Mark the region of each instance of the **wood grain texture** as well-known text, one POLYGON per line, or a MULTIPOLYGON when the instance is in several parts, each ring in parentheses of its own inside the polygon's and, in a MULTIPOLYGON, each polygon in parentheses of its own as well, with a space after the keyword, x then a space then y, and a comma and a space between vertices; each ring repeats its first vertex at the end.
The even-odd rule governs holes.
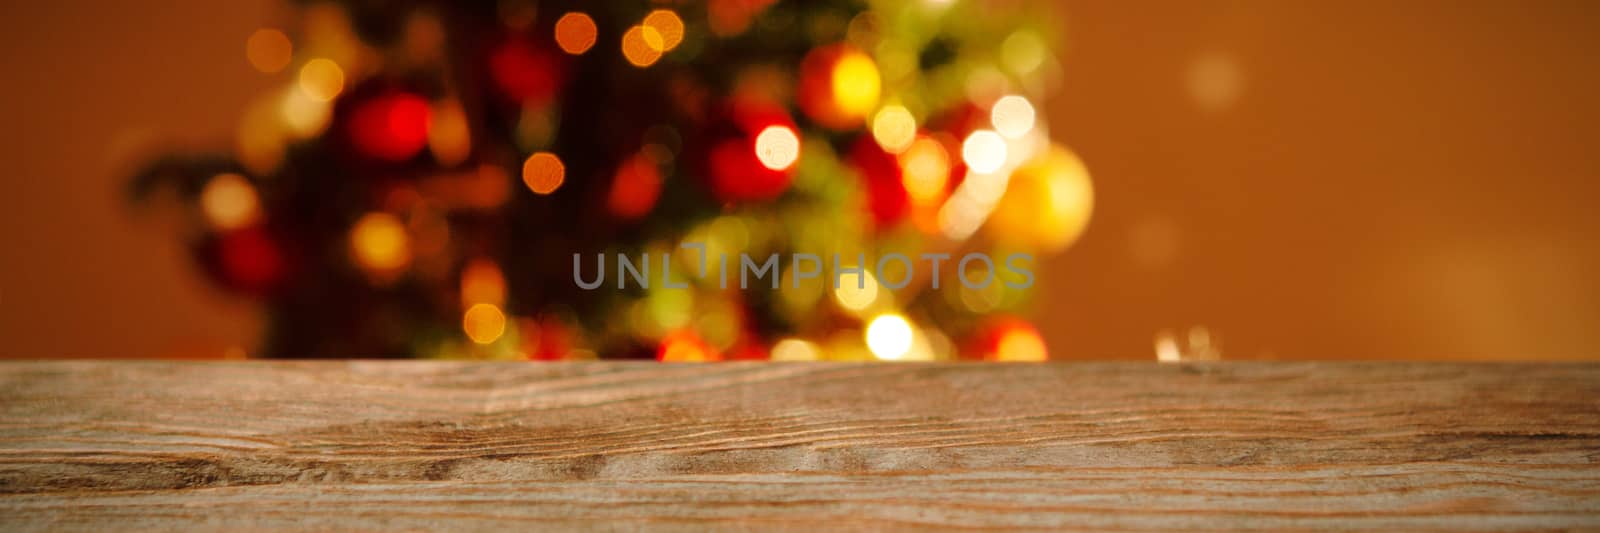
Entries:
POLYGON ((522 364, 358 361, 245 363, 53 362, 0 364, 0 530, 315 528, 320 529, 667 529, 896 529, 909 527, 1150 529, 1163 528, 1285 529, 1290 528, 1473 529, 1600 528, 1600 364, 1289 363, 972 365, 752 364, 670 365, 631 363, 522 364))

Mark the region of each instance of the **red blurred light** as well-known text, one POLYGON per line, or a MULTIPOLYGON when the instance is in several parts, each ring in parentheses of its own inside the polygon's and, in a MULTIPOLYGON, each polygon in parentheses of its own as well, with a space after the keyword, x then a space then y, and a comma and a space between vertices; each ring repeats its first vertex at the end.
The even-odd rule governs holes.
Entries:
POLYGON ((427 101, 420 97, 409 93, 390 93, 377 96, 360 104, 352 113, 349 132, 356 149, 365 155, 382 160, 399 162, 411 159, 426 147, 431 117, 431 111, 427 101))

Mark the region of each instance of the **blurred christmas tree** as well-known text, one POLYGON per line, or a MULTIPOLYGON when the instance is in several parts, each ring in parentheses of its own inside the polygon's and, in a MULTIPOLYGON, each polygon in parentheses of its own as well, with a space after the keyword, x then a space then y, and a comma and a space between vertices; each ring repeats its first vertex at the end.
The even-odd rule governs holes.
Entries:
POLYGON ((262 301, 271 325, 259 353, 271 356, 387 356, 533 358, 654 357, 665 360, 771 359, 1044 359, 1039 332, 1018 316, 1030 292, 1005 286, 1017 273, 974 262, 966 278, 992 281, 980 289, 958 284, 955 260, 968 252, 1049 254, 1071 244, 1087 224, 1092 198, 1086 172, 1072 152, 1051 143, 1033 105, 1060 76, 1049 47, 1051 17, 1009 2, 790 2, 719 0, 692 4, 596 2, 398 2, 351 0, 304 4, 292 34, 265 28, 247 39, 247 60, 264 73, 283 73, 287 83, 246 110, 234 149, 227 154, 171 156, 155 162, 132 181, 132 196, 147 203, 157 192, 174 191, 192 217, 194 257, 222 287, 262 301), (723 288, 681 243, 704 243, 707 257, 807 253, 866 265, 863 286, 850 274, 837 290, 828 267, 818 277, 799 279, 787 258, 780 263, 782 287, 723 288), (573 280, 573 254, 597 255, 672 256, 674 277, 690 287, 582 291, 573 280), (951 253, 935 276, 920 259, 914 269, 891 261, 882 281, 872 275, 873 259, 889 254, 951 253))

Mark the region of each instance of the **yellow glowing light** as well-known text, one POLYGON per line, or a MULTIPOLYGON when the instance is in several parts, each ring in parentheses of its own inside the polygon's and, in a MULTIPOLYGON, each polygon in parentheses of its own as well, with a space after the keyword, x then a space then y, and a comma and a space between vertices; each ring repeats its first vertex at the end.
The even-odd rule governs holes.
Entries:
POLYGON ((279 104, 279 115, 288 132, 298 139, 310 138, 320 133, 325 129, 331 118, 332 111, 330 102, 315 100, 301 91, 291 89, 283 92, 282 99, 279 104))
POLYGON ((838 60, 832 72, 831 85, 835 102, 840 112, 849 117, 863 117, 878 104, 881 90, 881 82, 879 72, 873 60, 861 52, 851 50, 844 53, 838 60))
POLYGON ((661 39, 659 51, 664 52, 671 51, 681 42, 684 36, 684 24, 677 14, 670 10, 664 9, 658 9, 647 15, 642 22, 642 26, 653 29, 657 32, 661 39))
POLYGON ((256 31, 247 39, 246 48, 247 59, 255 69, 264 73, 274 73, 282 71, 290 63, 292 56, 292 44, 287 36, 280 30, 268 28, 263 28, 256 31))
POLYGON ((884 314, 873 319, 866 330, 865 337, 869 350, 878 358, 884 360, 899 360, 905 357, 911 349, 913 340, 913 332, 909 323, 904 317, 894 314, 884 314))
POLYGON ((597 30, 594 21, 586 14, 579 12, 569 12, 561 17, 556 23, 554 33, 558 46, 565 52, 572 55, 580 55, 590 49, 596 42, 597 30))
POLYGON ((343 89, 345 81, 344 71, 334 61, 324 58, 317 58, 309 61, 301 67, 299 75, 299 86, 306 95, 315 100, 325 102, 333 100, 343 89))
POLYGON ((1094 195, 1092 181, 1084 164, 1070 149, 1057 145, 1053 145, 1012 173, 1005 191, 986 226, 998 240, 1019 246, 1052 252, 1061 250, 1078 239, 1086 229, 1093 211, 1094 195))
POLYGON ((1042 362, 1048 359, 1047 349, 1043 341, 1037 333, 1030 328, 1017 327, 1008 329, 1002 333, 998 342, 995 354, 996 359, 1000 361, 1021 362, 1042 362))
POLYGON ((505 283, 502 271, 494 261, 479 258, 469 262, 463 269, 461 276, 461 297, 463 306, 469 306, 482 303, 500 305, 504 303, 505 295, 505 283))
POLYGON ((654 28, 640 25, 629 28, 622 37, 621 46, 622 53, 627 61, 634 66, 643 68, 652 65, 661 58, 665 42, 660 32, 654 28))
POLYGON ((1014 95, 1008 95, 997 100, 991 111, 991 121, 995 128, 1001 135, 1011 138, 1019 138, 1027 134, 1034 126, 1036 117, 1034 108, 1025 97, 1014 95))
POLYGON ((552 193, 561 186, 564 180, 565 167, 560 158, 550 152, 540 152, 532 155, 523 164, 523 180, 527 187, 536 194, 545 195, 552 193))
POLYGON ((885 107, 877 113, 872 124, 872 135, 877 142, 886 152, 898 154, 907 150, 915 139, 917 126, 914 118, 906 108, 898 105, 892 105, 885 107))
POLYGON ((773 170, 785 170, 793 166, 798 159, 800 147, 798 136, 792 128, 777 125, 767 127, 758 134, 755 141, 755 152, 762 165, 773 170))
POLYGON ((357 263, 371 272, 381 274, 394 272, 402 269, 408 265, 411 259, 411 253, 409 237, 402 222, 396 216, 386 213, 377 212, 364 215, 351 230, 351 243, 353 255, 357 263))
POLYGON ((489 344, 500 338, 504 333, 506 325, 506 317, 498 306, 486 303, 481 303, 472 306, 463 314, 462 324, 465 334, 474 342, 478 344, 489 344))
POLYGON ((879 299, 879 284, 869 267, 862 272, 863 279, 859 287, 854 276, 846 276, 840 279, 839 285, 834 291, 835 301, 846 310, 859 312, 868 309, 879 299))
POLYGON ((815 361, 821 359, 819 349, 814 343, 799 339, 789 338, 780 341, 773 345, 770 352, 770 358, 774 361, 815 361))
POLYGON ((969 169, 976 173, 985 174, 995 172, 1004 165, 1007 155, 1007 147, 1003 138, 993 131, 985 130, 979 130, 969 135, 962 145, 963 158, 969 169))
POLYGON ((210 180, 202 191, 200 202, 204 214, 209 222, 218 230, 230 230, 246 226, 255 221, 260 215, 260 207, 256 191, 243 176, 231 173, 218 174, 210 180))
POLYGON ((903 182, 908 193, 914 201, 920 204, 928 204, 942 198, 949 179, 951 167, 948 153, 939 141, 924 137, 914 141, 900 157, 903 170, 903 182))
POLYGON ((450 167, 462 163, 469 157, 471 149, 471 139, 470 128, 464 111, 459 101, 451 99, 443 101, 433 106, 427 133, 429 149, 435 159, 441 166, 450 167))

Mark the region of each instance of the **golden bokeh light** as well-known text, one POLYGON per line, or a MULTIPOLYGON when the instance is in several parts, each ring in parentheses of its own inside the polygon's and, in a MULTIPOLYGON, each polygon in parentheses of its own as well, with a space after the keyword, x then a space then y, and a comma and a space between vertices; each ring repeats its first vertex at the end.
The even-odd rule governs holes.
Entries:
POLYGON ((865 341, 873 355, 882 360, 900 360, 905 358, 912 348, 914 333, 909 322, 902 316, 895 314, 885 314, 877 317, 872 320, 865 331, 865 341))
POLYGON ((597 37, 597 28, 592 18, 583 12, 569 12, 562 16, 555 24, 554 33, 558 46, 565 52, 572 55, 580 55, 586 52, 595 44, 597 37))
POLYGON ((1001 333, 997 344, 994 356, 997 361, 1018 362, 1042 362, 1048 360, 1048 355, 1046 347, 1038 332, 1030 327, 1010 327, 1001 333))
POLYGON ((881 79, 876 65, 870 57, 858 51, 850 50, 840 56, 832 71, 831 84, 835 104, 841 113, 851 117, 863 117, 878 105, 881 89, 881 79))
POLYGON ((261 213, 258 196, 254 188, 241 174, 225 173, 214 176, 206 185, 202 191, 200 201, 202 211, 209 223, 218 230, 230 230, 244 227, 256 221, 261 213))
POLYGON ((293 47, 289 38, 280 30, 269 28, 262 28, 251 34, 246 43, 246 55, 248 60, 254 68, 263 73, 278 73, 288 66, 292 58, 293 47))
POLYGON ((642 21, 642 26, 653 29, 660 35, 660 52, 668 52, 677 47, 684 37, 684 25, 682 20, 675 12, 665 9, 657 9, 648 14, 642 21))
POLYGON ((1004 65, 1014 73, 1019 74, 1031 74, 1042 66, 1049 54, 1048 46, 1038 34, 1027 30, 1020 30, 1013 33, 1004 40, 1001 46, 1001 58, 1004 65))
POLYGON ((522 175, 524 183, 532 192, 542 195, 550 194, 559 188, 564 182, 565 166, 559 157, 549 152, 540 152, 532 155, 524 162, 522 175))
POLYGON ((870 309, 880 299, 880 284, 872 272, 871 268, 865 268, 861 275, 863 279, 858 285, 853 276, 845 276, 840 279, 839 285, 833 292, 835 301, 845 310, 857 313, 870 309))
POLYGON ((880 110, 874 118, 872 124, 872 134, 879 146, 889 153, 898 154, 907 150, 916 138, 916 120, 905 107, 897 105, 890 105, 880 110))
POLYGON ((932 138, 924 137, 914 140, 901 156, 904 185, 912 200, 920 204, 928 204, 942 198, 949 180, 951 168, 950 157, 943 144, 932 138))
POLYGON ((786 338, 774 344, 770 351, 770 359, 774 361, 814 361, 822 359, 819 347, 814 343, 805 340, 794 338, 786 338))
POLYGON ((680 330, 667 335, 662 340, 658 349, 657 357, 660 362, 704 362, 720 360, 720 355, 709 346, 694 333, 688 330, 680 330))
POLYGON ((1076 241, 1086 229, 1093 212, 1094 196, 1092 181, 1084 164, 1071 150, 1059 145, 1053 145, 1040 155, 1032 159, 1013 172, 1005 191, 986 226, 986 230, 999 241, 1015 246, 1049 252, 1059 251, 1076 241))
POLYGON ((1006 137, 1015 139, 1022 137, 1032 130, 1035 124, 1036 116, 1033 106, 1026 98, 1016 95, 1008 95, 997 100, 991 110, 991 121, 996 131, 1006 137))
POLYGON ((429 150, 435 159, 441 166, 450 167, 463 163, 471 154, 471 138, 470 127, 464 109, 458 100, 448 99, 435 104, 430 115, 430 122, 427 134, 427 143, 429 150))
POLYGON ((963 160, 969 169, 976 173, 987 174, 999 170, 1005 163, 1007 156, 1007 146, 1004 139, 999 134, 989 130, 978 130, 969 135, 963 143, 962 150, 963 160))
POLYGON ((647 26, 638 25, 630 28, 622 35, 621 50, 626 60, 632 65, 642 68, 652 65, 661 58, 664 47, 664 40, 659 31, 647 26))
POLYGON ((799 157, 800 143, 796 133, 791 127, 774 125, 763 129, 755 139, 755 149, 756 155, 762 165, 769 169, 776 170, 786 170, 795 164, 799 157))
POLYGON ((400 271, 409 265, 412 256, 409 237, 403 224, 399 218, 391 214, 379 212, 365 214, 351 230, 351 246, 353 257, 358 265, 370 273, 384 275, 400 271))
POLYGON ((462 269, 460 287, 462 306, 469 306, 485 303, 496 305, 504 305, 506 289, 502 269, 493 261, 482 257, 471 261, 462 269))
POLYGON ((304 63, 299 72, 299 87, 309 97, 315 100, 325 102, 333 100, 344 89, 345 77, 343 70, 334 61, 324 58, 317 58, 304 63))
POLYGON ((498 306, 486 303, 474 304, 463 314, 462 325, 465 334, 474 342, 478 344, 489 344, 497 340, 504 334, 506 325, 506 317, 498 306))
POLYGON ((291 88, 283 92, 278 111, 286 131, 296 138, 305 139, 318 135, 325 129, 331 120, 332 106, 330 102, 315 100, 302 91, 291 88))

